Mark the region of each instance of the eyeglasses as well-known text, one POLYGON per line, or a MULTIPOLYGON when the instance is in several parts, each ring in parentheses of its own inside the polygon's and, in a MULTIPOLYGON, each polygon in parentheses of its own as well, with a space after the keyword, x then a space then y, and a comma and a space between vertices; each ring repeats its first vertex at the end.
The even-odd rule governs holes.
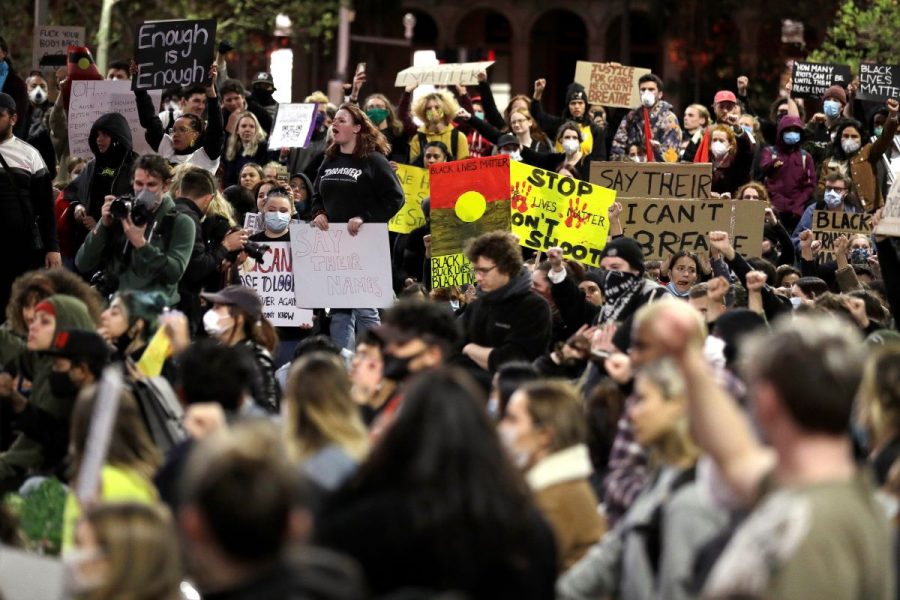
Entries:
POLYGON ((172 129, 175 133, 184 134, 192 133, 193 131, 192 129, 185 127, 176 127, 172 129))
POLYGON ((830 186, 826 184, 825 189, 828 190, 833 191, 842 192, 846 191, 844 187, 838 187, 830 186))
POLYGON ((474 274, 484 276, 492 271, 497 268, 497 265, 493 265, 492 267, 486 268, 477 267, 473 268, 474 274))

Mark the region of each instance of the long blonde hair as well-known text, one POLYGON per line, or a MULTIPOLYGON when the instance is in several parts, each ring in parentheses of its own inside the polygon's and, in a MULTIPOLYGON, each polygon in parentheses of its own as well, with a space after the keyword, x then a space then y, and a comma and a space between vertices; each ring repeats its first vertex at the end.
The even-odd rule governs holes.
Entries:
POLYGON ((368 434, 351 395, 351 383, 344 367, 334 355, 317 352, 302 358, 291 369, 287 383, 285 399, 285 427, 286 443, 290 454, 297 460, 304 460, 330 444, 336 444, 356 460, 362 460, 368 452, 368 434))
POLYGON ((165 506, 134 503, 103 503, 85 508, 83 519, 92 529, 109 567, 105 581, 101 587, 86 594, 84 598, 94 600, 133 599, 174 600, 181 598, 180 588, 183 572, 177 532, 170 513, 165 506))
POLYGON ((240 156, 255 156, 259 146, 267 137, 260 124, 256 116, 251 111, 242 111, 238 116, 235 122, 235 131, 229 138, 225 155, 226 160, 230 161, 234 160, 238 157, 240 149, 240 156), (250 118, 253 122, 255 126, 256 132, 250 143, 244 146, 237 132, 241 121, 246 118, 250 118))
MULTIPOLYGON (((687 412, 675 423, 673 429, 656 442, 653 447, 649 449, 654 462, 658 464, 664 455, 677 462, 695 464, 701 453, 690 433, 687 412)), ((637 374, 637 378, 645 380, 655 387, 666 402, 673 401, 680 398, 684 401, 687 388, 681 372, 670 358, 664 358, 644 366, 637 374)))

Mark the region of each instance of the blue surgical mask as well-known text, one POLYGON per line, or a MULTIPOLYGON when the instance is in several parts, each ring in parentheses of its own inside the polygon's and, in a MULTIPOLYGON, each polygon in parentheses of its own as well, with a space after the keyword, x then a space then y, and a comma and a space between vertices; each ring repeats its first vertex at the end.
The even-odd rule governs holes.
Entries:
POLYGON ((823 108, 825 115, 829 118, 835 118, 840 114, 841 105, 839 102, 832 100, 826 100, 823 104, 823 108))
POLYGON ((880 137, 883 131, 883 127, 881 126, 879 126, 874 128, 874 134, 876 137, 880 137))
POLYGON ((750 135, 754 134, 753 133, 753 127, 749 125, 743 125, 741 126, 744 132, 750 135))
POLYGON ((789 131, 784 133, 783 138, 785 144, 789 145, 793 145, 797 144, 800 140, 801 136, 800 132, 793 131, 789 131))
POLYGON ((827 206, 832 209, 836 208, 841 205, 843 201, 843 197, 841 193, 835 190, 826 190, 824 194, 824 200, 827 206))
POLYGON ((482 111, 475 111, 474 114, 475 117, 481 120, 484 120, 484 112, 482 111))
POLYGON ((290 221, 290 214, 285 212, 265 212, 265 221, 266 229, 278 233, 284 231, 287 227, 290 221))

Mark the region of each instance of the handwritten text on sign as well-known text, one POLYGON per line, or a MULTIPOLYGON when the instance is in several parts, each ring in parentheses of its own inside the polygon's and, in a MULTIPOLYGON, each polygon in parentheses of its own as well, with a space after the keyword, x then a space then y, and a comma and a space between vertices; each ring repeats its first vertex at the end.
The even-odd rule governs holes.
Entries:
POLYGON ((430 66, 424 66, 410 67, 399 72, 395 81, 395 87, 405 87, 410 84, 429 85, 477 85, 477 74, 492 65, 493 61, 480 62, 448 64, 442 64, 430 66))
POLYGON ((792 70, 791 97, 820 98, 829 87, 836 84, 846 87, 852 79, 849 65, 813 63, 795 61, 792 70))
POLYGON ((186 86, 198 83, 206 83, 209 78, 209 70, 213 62, 216 31, 216 20, 187 20, 146 22, 139 27, 135 37, 135 60, 139 72, 132 80, 133 89, 147 90, 168 88, 174 85, 186 86))
POLYGON ((433 257, 431 260, 431 287, 435 289, 467 285, 474 283, 474 277, 471 262, 461 253, 433 257))
POLYGON ((623 205, 623 212, 620 218, 627 236, 636 240, 643 250, 645 259, 664 259, 680 251, 709 252, 706 236, 709 231, 725 231, 729 233, 735 248, 741 254, 758 255, 761 246, 765 203, 750 201, 710 200, 620 199, 623 205))
POLYGON ((399 180, 404 193, 405 202, 401 208, 389 222, 389 231, 399 233, 409 233, 425 224, 425 217, 421 205, 423 200, 429 196, 429 173, 427 169, 400 164, 396 171, 399 180))
POLYGON ((564 257, 599 267, 600 255, 606 243, 609 228, 608 209, 615 199, 615 192, 604 188, 513 161, 510 166, 510 183, 512 187, 511 214, 512 232, 517 235, 522 246, 542 251, 555 246, 561 246, 564 257))
POLYGON ((241 267, 240 274, 242 285, 254 289, 262 300, 263 316, 276 326, 282 327, 312 325, 313 311, 296 307, 296 301, 290 242, 271 242, 262 263, 258 263, 249 258, 241 267))
MULTIPOLYGON (((69 147, 71 156, 93 157, 89 144, 89 136, 92 125, 101 115, 109 113, 118 113, 125 117, 132 134, 133 149, 140 155, 148 154, 152 152, 145 138, 145 131, 140 125, 134 93, 130 91, 129 82, 117 80, 102 80, 92 81, 74 80, 71 84, 71 92, 68 119, 68 127, 69 147)), ((155 91, 149 93, 155 105, 159 104, 161 92, 155 91)))
POLYGON ((304 223, 291 223, 290 232, 297 305, 307 308, 387 308, 393 304, 392 277, 387 225, 383 223, 368 223, 363 225, 356 236, 349 236, 346 224, 331 224, 326 232, 304 223))
POLYGON ((817 210, 813 212, 812 230, 814 234, 814 238, 822 243, 818 258, 818 262, 829 262, 835 260, 834 250, 836 241, 842 234, 850 238, 853 234, 863 234, 868 236, 872 231, 871 215, 866 213, 851 214, 840 211, 817 210))
POLYGON ((861 63, 859 74, 859 93, 858 97, 862 100, 882 101, 900 98, 900 66, 896 65, 872 64, 861 63))
POLYGON ((659 163, 591 162, 591 183, 614 190, 620 198, 710 198, 711 190, 712 168, 710 163, 687 164, 659 163))
POLYGON ((47 56, 66 55, 68 46, 84 46, 85 27, 63 27, 39 26, 35 28, 33 55, 33 68, 38 69, 41 59, 47 56))
POLYGON ((638 81, 641 76, 649 74, 651 70, 607 63, 594 63, 582 61, 576 63, 575 81, 584 86, 587 92, 588 103, 614 107, 632 108, 640 104, 640 98, 638 81))

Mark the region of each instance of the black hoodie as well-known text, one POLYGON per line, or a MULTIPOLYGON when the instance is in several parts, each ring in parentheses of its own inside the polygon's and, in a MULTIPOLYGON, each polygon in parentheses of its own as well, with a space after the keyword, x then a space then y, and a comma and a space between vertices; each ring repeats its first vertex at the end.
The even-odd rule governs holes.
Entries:
MULTIPOLYGON (((89 162, 85 170, 74 182, 73 203, 84 204, 90 216, 99 222, 104 196, 109 195, 120 195, 132 192, 131 175, 132 167, 138 155, 134 152, 130 126, 123 115, 116 113, 107 113, 99 117, 92 125, 89 136, 89 145, 95 158, 89 162), (103 131, 112 138, 112 143, 105 153, 101 153, 96 143, 97 131, 103 131)), ((80 232, 84 229, 79 227, 74 229, 80 232)), ((82 241, 86 231, 81 235, 82 241)))

